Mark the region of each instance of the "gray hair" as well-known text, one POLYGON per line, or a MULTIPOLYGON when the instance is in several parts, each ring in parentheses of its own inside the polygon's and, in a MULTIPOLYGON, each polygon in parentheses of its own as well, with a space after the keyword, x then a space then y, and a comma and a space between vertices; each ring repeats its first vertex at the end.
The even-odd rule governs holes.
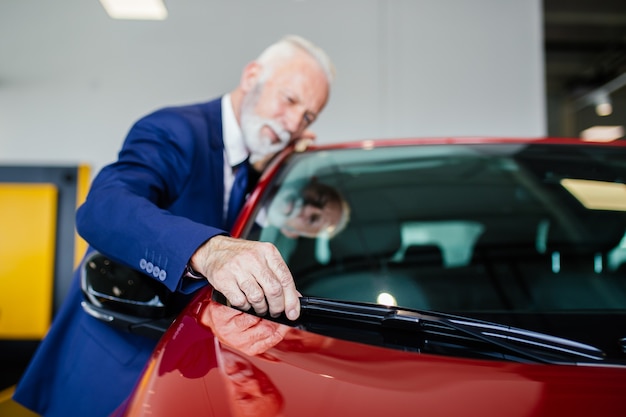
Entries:
POLYGON ((268 47, 261 53, 257 59, 259 63, 266 67, 264 71, 263 78, 271 73, 275 62, 292 56, 296 50, 302 51, 306 53, 316 61, 326 76, 328 83, 332 83, 335 77, 335 68, 329 56, 320 48, 308 40, 299 36, 293 35, 288 35, 268 47))

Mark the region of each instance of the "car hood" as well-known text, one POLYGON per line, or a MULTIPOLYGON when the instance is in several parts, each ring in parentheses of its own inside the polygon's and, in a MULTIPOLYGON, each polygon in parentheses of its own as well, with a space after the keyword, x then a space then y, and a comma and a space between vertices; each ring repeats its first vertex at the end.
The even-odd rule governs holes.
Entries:
POLYGON ((280 416, 405 415, 436 416, 461 414, 465 416, 546 416, 551 415, 588 416, 626 416, 626 404, 621 397, 626 388, 626 370, 622 368, 509 363, 497 361, 469 360, 388 349, 323 336, 253 316, 205 298, 190 304, 187 310, 170 328, 157 347, 135 392, 121 416, 280 416))

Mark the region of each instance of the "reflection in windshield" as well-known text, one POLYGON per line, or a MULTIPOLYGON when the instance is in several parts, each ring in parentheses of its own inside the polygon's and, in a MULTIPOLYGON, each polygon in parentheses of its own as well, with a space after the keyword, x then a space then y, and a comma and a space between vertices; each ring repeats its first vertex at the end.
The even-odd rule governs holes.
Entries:
POLYGON ((272 197, 271 202, 260 210, 255 219, 256 229, 261 228, 258 240, 272 242, 278 248, 284 259, 288 259, 296 246, 299 238, 305 238, 314 239, 327 245, 328 241, 343 231, 349 222, 351 208, 344 196, 336 188, 318 181, 314 176, 310 178, 302 178, 284 183, 272 197))
POLYGON ((561 180, 561 184, 584 205, 587 209, 604 210, 609 210, 626 211, 626 186, 622 183, 615 183, 591 180, 583 180, 568 178, 561 180))
POLYGON ((346 225, 349 219, 350 207, 338 190, 320 182, 315 178, 311 178, 305 183, 290 183, 282 186, 267 210, 267 226, 275 227, 286 236, 291 238, 304 237, 314 238, 323 235, 331 238, 340 232, 346 225))

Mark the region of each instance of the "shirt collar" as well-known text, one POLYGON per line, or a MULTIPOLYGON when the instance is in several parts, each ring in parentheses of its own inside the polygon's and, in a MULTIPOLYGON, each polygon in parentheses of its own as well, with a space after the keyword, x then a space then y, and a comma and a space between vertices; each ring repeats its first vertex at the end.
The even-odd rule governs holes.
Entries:
POLYGON ((223 96, 221 103, 222 113, 222 120, 223 140, 226 159, 231 167, 237 165, 245 160, 248 156, 248 151, 245 145, 242 132, 233 110, 230 94, 227 94, 223 96))

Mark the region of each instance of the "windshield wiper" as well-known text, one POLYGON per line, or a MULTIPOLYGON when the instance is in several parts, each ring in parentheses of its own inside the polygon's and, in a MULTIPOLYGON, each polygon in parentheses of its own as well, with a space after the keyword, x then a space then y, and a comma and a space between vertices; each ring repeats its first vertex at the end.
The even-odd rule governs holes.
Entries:
POLYGON ((536 332, 489 322, 431 311, 423 311, 383 305, 335 300, 312 297, 301 297, 301 316, 297 322, 299 326, 310 331, 345 339, 406 350, 465 357, 557 364, 582 364, 597 363, 605 359, 605 353, 592 346, 573 341, 536 332))

